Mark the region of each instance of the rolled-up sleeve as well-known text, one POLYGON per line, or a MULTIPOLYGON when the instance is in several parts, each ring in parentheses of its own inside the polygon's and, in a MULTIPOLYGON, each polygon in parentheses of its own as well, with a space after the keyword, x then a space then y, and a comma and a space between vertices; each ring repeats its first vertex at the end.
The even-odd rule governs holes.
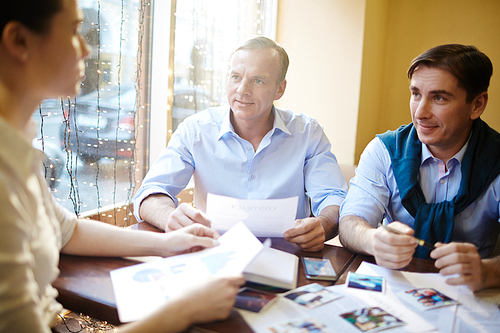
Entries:
POLYGON ((356 170, 356 174, 350 182, 349 191, 341 207, 340 218, 349 215, 359 216, 367 221, 375 228, 387 215, 391 195, 391 191, 387 179, 387 174, 392 173, 391 168, 390 157, 382 142, 378 138, 374 138, 367 146, 361 156, 360 161, 356 170))
POLYGON ((323 130, 320 125, 315 122, 312 128, 310 138, 311 142, 304 167, 306 194, 311 200, 312 208, 312 212, 316 217, 327 206, 335 205, 340 206, 347 194, 347 182, 343 176, 335 156, 331 151, 331 145, 323 130))
POLYGON ((139 222, 143 220, 139 217, 139 208, 142 201, 147 197, 153 194, 164 194, 172 198, 176 206, 179 203, 175 196, 181 192, 187 185, 194 171, 194 160, 190 149, 191 147, 193 129, 189 130, 190 123, 182 122, 172 136, 166 149, 164 149, 158 160, 154 163, 148 172, 134 198, 134 215, 139 222))

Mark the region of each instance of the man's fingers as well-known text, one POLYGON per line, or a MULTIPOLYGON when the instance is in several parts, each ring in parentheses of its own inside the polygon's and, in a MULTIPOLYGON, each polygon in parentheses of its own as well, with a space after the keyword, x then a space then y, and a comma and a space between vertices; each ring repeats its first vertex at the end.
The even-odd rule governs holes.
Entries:
POLYGON ((187 225, 182 224, 182 219, 174 218, 171 217, 167 223, 168 231, 174 231, 182 228, 189 225, 190 224, 185 224, 187 225))
POLYGON ((300 219, 295 221, 295 225, 293 228, 289 229, 284 233, 284 237, 289 239, 305 234, 309 232, 313 229, 317 227, 314 223, 311 223, 306 220, 300 220, 300 219))
POLYGON ((190 224, 195 223, 199 223, 208 227, 212 226, 208 220, 208 219, 204 213, 190 205, 186 203, 179 205, 179 209, 190 221, 189 225, 190 224))
POLYGON ((291 229, 287 230, 284 234, 284 238, 288 241, 296 244, 300 247, 305 251, 315 252, 320 250, 324 247, 324 243, 326 239, 324 230, 319 221, 312 218, 300 220, 295 221, 297 226, 291 229))
POLYGON ((167 224, 169 230, 176 230, 190 225, 196 223, 198 223, 207 227, 210 227, 211 225, 207 218, 205 214, 199 210, 186 203, 182 203, 174 210, 170 216, 167 224))
POLYGON ((308 242, 302 243, 296 243, 302 250, 310 252, 314 252, 319 251, 324 248, 324 239, 322 242, 321 239, 315 238, 308 242))
POLYGON ((480 257, 476 247, 472 244, 468 243, 461 243, 451 242, 453 243, 444 244, 436 243, 436 248, 430 254, 431 258, 436 259, 436 265, 441 265, 438 268, 455 263, 460 263, 472 261, 474 260, 479 261, 480 257))
POLYGON ((397 222, 393 222, 387 225, 389 227, 392 229, 396 230, 407 235, 411 236, 414 234, 414 230, 407 225, 396 221, 397 222))
MULTIPOLYGON (((373 251, 377 264, 390 269, 398 269, 407 266, 412 260, 415 249, 417 245, 415 239, 407 234, 405 235, 396 234, 387 230, 384 228, 379 228, 375 230, 373 242, 373 251)), ((389 225, 397 231, 411 233, 408 229, 412 229, 398 222, 394 222, 389 225)))
POLYGON ((376 257, 375 256, 376 263, 381 266, 386 268, 393 269, 399 269, 408 266, 412 259, 412 257, 403 259, 389 260, 383 259, 376 257))
POLYGON ((375 241, 382 244, 386 244, 389 246, 402 246, 410 248, 415 248, 417 245, 416 239, 413 236, 396 234, 387 230, 383 228, 378 228, 374 234, 375 241))
POLYGON ((393 269, 400 268, 407 266, 411 261, 413 257, 413 250, 408 252, 398 253, 378 252, 375 254, 375 258, 378 264, 384 267, 393 269))

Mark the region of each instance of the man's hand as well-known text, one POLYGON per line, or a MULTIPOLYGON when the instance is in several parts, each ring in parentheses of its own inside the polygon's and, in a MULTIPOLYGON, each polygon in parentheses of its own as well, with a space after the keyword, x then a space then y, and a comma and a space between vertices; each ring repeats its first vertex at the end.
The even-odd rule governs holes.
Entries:
POLYGON ((296 244, 300 247, 305 251, 309 251, 314 252, 323 249, 325 240, 325 231, 322 226, 320 221, 321 217, 311 217, 309 218, 296 220, 294 228, 287 230, 284 234, 284 238, 288 241, 296 244))
POLYGON ((210 228, 211 224, 206 215, 201 211, 186 203, 182 203, 173 211, 168 218, 165 231, 170 231, 177 230, 190 225, 197 223, 201 224, 210 228))
POLYGON ((403 268, 409 264, 413 258, 413 254, 417 245, 414 237, 411 237, 415 231, 401 222, 394 222, 388 225, 394 229, 395 229, 407 235, 399 235, 391 232, 381 227, 374 229, 372 241, 372 252, 378 265, 388 268, 393 269, 403 268))
POLYGON ((296 244, 305 251, 315 252, 323 249, 325 241, 336 236, 338 232, 338 223, 340 206, 331 205, 324 208, 317 217, 312 217, 296 220, 294 227, 284 232, 284 236, 285 240, 296 244))
POLYGON ((444 276, 457 275, 447 279, 445 283, 452 285, 466 285, 470 290, 475 291, 481 290, 485 287, 486 277, 484 265, 475 245, 468 243, 459 243, 453 242, 448 244, 436 243, 436 248, 429 255, 436 260, 435 265, 440 270, 440 274, 444 276))

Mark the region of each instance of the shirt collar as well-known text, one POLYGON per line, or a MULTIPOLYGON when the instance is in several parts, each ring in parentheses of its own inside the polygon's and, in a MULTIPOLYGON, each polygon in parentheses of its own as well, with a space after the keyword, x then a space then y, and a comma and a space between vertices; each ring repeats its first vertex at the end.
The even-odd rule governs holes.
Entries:
POLYGON ((287 127, 284 120, 283 120, 281 112, 273 106, 273 110, 275 117, 274 116, 274 121, 273 130, 278 129, 279 129, 283 132, 289 135, 291 135, 291 133, 287 127))
POLYGON ((223 122, 222 122, 218 138, 219 141, 225 133, 235 133, 232 125, 230 119, 230 112, 231 110, 229 106, 228 106, 224 115, 223 122))
MULTIPOLYGON (((460 165, 461 163, 469 143, 470 139, 472 135, 472 131, 467 141, 458 153, 455 154, 448 162, 453 160, 453 159, 457 160, 460 165)), ((421 166, 427 160, 434 157, 427 147, 428 146, 423 143, 422 144, 422 151, 421 166)))
MULTIPOLYGON (((290 135, 292 134, 288 129, 284 121, 280 112, 273 105, 272 110, 274 114, 274 120, 273 127, 271 131, 273 134, 277 128, 278 129, 290 135)), ((228 133, 232 133, 236 134, 233 126, 230 120, 230 113, 231 109, 228 107, 223 119, 219 133, 218 140, 222 138, 224 134, 228 133)))

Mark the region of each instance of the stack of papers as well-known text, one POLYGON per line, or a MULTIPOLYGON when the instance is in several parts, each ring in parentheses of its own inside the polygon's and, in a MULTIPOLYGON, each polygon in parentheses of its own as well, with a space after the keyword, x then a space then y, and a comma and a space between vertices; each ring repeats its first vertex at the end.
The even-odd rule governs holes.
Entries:
POLYGON ((292 254, 265 246, 250 264, 244 269, 243 273, 247 281, 289 290, 297 287, 298 269, 298 257, 292 254))
POLYGON ((220 245, 197 252, 170 257, 110 271, 120 321, 124 323, 141 319, 152 313, 171 298, 196 285, 210 276, 232 276, 240 274, 246 269, 247 279, 255 278, 257 283, 269 284, 278 283, 283 288, 289 289, 296 287, 298 258, 291 254, 265 247, 241 221, 219 238, 220 245), (262 250, 266 251, 262 257, 256 258, 262 250), (273 260, 282 260, 277 263, 273 260))

